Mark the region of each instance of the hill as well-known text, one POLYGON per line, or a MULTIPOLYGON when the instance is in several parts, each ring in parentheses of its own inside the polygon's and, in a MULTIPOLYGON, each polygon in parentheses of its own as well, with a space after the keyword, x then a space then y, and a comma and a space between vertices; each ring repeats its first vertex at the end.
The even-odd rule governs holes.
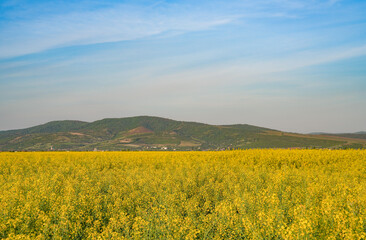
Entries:
POLYGON ((211 150, 261 148, 336 148, 353 147, 362 148, 366 146, 366 139, 353 139, 346 136, 312 135, 288 133, 270 129, 245 124, 227 125, 212 125, 194 122, 177 121, 160 117, 141 116, 125 118, 109 118, 89 123, 80 121, 55 121, 25 129, 5 131, 0 131, 0 151, 31 151, 62 150, 80 151, 85 150, 197 150, 211 150))
POLYGON ((365 139, 366 141, 366 132, 364 131, 360 131, 362 132, 350 133, 339 133, 335 134, 325 133, 313 133, 317 135, 330 136, 335 136, 348 138, 359 139, 365 139))

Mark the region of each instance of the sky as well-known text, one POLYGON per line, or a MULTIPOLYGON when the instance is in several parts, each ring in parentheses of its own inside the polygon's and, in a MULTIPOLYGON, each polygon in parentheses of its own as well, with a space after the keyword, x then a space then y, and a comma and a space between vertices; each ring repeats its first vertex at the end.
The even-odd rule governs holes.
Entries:
POLYGON ((366 1, 346 0, 175 0, 158 1, 138 0, 125 1, 107 0, 103 1, 91 0, 0 0, 0 130, 25 128, 55 120, 75 120, 92 121, 101 119, 144 115, 157 116, 186 121, 195 121, 213 124, 248 124, 299 133, 320 132, 336 133, 366 131, 366 1))

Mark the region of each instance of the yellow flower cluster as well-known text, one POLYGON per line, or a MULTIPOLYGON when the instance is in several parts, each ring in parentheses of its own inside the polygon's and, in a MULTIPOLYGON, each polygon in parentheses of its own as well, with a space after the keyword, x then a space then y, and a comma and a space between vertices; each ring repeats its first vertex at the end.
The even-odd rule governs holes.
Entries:
POLYGON ((219 152, 80 152, 0 153, 0 239, 6 239, 366 239, 366 150, 238 150, 219 152))

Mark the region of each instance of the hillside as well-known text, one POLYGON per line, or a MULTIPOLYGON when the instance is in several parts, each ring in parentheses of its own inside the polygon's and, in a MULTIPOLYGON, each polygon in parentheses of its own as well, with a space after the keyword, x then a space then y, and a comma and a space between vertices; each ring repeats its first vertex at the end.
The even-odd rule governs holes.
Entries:
POLYGON ((104 119, 90 123, 79 121, 56 121, 25 129, 5 131, 0 131, 0 151, 20 151, 69 150, 73 151, 90 150, 203 150, 218 150, 239 148, 243 149, 254 148, 332 148, 353 147, 362 148, 366 146, 366 139, 353 140, 353 138, 333 136, 293 134, 245 124, 227 125, 210 125, 201 123, 177 121, 158 117, 140 116, 138 117, 104 119))
POLYGON ((335 136, 348 138, 359 139, 365 139, 366 141, 366 132, 362 131, 363 132, 349 133, 340 133, 336 134, 322 133, 316 133, 317 135, 330 136, 335 136))

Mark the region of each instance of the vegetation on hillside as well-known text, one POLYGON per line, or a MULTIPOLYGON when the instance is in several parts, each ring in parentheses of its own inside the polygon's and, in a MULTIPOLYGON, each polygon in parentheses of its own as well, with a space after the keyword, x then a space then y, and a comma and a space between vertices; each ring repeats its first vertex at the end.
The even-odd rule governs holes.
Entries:
POLYGON ((213 150, 259 148, 340 148, 344 147, 351 148, 365 148, 366 140, 354 140, 346 138, 330 137, 315 135, 292 134, 244 124, 218 126, 192 122, 185 122, 155 117, 143 116, 117 119, 105 119, 89 123, 77 121, 57 121, 26 129, 0 132, 0 151, 38 151, 57 150, 90 151, 95 149, 100 150, 213 150))

